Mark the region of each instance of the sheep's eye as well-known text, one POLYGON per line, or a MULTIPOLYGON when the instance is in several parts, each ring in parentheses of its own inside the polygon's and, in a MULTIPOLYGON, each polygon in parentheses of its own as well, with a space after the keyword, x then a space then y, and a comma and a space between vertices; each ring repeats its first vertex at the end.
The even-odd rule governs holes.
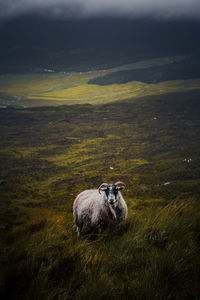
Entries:
POLYGON ((108 197, 109 191, 108 187, 105 191, 105 192, 108 197))
POLYGON ((114 192, 114 194, 117 195, 118 191, 115 187, 114 192))

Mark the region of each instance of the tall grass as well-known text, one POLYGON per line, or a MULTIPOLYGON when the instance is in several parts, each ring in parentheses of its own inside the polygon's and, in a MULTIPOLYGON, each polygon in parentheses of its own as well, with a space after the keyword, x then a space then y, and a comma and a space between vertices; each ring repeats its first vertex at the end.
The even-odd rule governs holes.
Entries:
POLYGON ((163 207, 157 207, 153 210, 149 207, 140 208, 129 214, 127 221, 120 225, 112 224, 100 235, 92 236, 85 230, 80 240, 76 236, 72 221, 68 220, 66 213, 60 216, 49 217, 44 227, 33 231, 27 230, 27 226, 22 226, 13 233, 13 238, 19 240, 7 254, 7 258, 4 262, 3 285, 4 295, 10 299, 14 299, 20 296, 27 299, 195 299, 199 294, 200 258, 199 254, 200 212, 196 207, 196 203, 179 201, 171 203, 163 207))

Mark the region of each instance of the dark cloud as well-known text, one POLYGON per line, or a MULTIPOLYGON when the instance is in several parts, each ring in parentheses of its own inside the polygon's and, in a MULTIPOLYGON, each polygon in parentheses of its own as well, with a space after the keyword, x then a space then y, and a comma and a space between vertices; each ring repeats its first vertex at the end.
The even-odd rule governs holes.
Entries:
POLYGON ((60 19, 82 18, 103 17, 107 16, 136 18, 137 17, 150 17, 164 19, 200 19, 200 0, 122 0, 49 0, 0 0, 0 16, 1 20, 9 19, 15 17, 28 14, 36 14, 51 18, 60 19))

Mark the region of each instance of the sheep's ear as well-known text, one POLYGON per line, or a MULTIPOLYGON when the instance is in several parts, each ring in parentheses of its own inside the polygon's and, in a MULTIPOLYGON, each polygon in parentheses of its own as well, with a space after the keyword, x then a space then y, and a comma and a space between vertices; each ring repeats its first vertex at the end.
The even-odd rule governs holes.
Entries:
POLYGON ((100 194, 100 191, 105 191, 107 188, 108 184, 107 183, 103 183, 99 186, 98 191, 100 194))
POLYGON ((101 191, 104 191, 108 188, 106 187, 100 187, 98 190, 99 194, 101 194, 101 191))
POLYGON ((104 191, 108 188, 106 187, 100 187, 101 192, 102 191, 104 191))
POLYGON ((119 186, 121 187, 117 187, 118 191, 125 189, 125 186, 119 186))

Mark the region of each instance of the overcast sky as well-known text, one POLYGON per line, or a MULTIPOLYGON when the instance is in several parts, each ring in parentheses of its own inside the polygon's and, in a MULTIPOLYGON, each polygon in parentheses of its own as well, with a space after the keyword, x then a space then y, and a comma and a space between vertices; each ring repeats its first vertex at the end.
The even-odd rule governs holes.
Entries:
POLYGON ((162 50, 175 48, 174 52, 180 52, 197 51, 200 47, 200 0, 0 0, 0 42, 1 40, 0 54, 3 50, 6 54, 8 48, 21 47, 36 48, 34 47, 48 48, 67 49, 109 47, 123 47, 132 46, 139 49, 164 49, 162 50))
POLYGON ((139 17, 149 17, 165 19, 181 19, 200 20, 200 0, 0 0, 0 20, 7 20, 28 14, 37 14, 48 17, 59 19, 98 17, 112 16, 117 17, 128 17, 132 18, 139 17))

